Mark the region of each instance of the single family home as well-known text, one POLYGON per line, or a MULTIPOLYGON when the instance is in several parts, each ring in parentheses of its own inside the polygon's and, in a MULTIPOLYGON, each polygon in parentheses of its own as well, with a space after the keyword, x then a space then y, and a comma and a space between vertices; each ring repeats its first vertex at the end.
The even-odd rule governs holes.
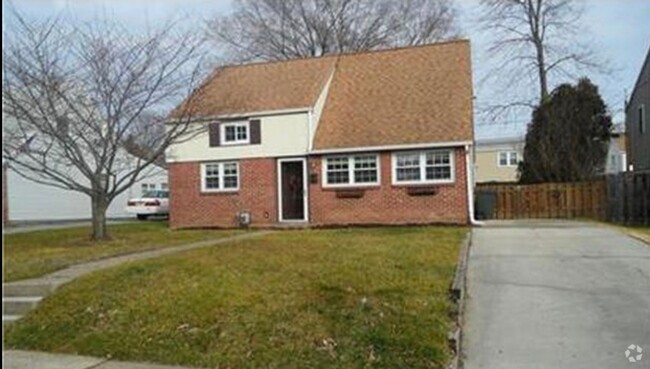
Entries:
MULTIPOLYGON (((194 114, 187 138, 174 143, 166 152, 170 190, 170 223, 173 228, 211 227, 231 227, 243 224, 262 227, 295 224, 318 226, 360 224, 464 224, 469 222, 472 204, 472 154, 473 146, 472 83, 469 40, 458 40, 435 44, 294 60, 219 67, 195 93, 196 98, 189 100, 194 114)), ((167 124, 175 124, 173 112, 167 124)))
POLYGON ((646 54, 645 59, 630 97, 625 106, 626 120, 627 143, 629 170, 638 172, 645 171, 650 171, 650 124, 647 116, 650 109, 650 47, 646 54))
POLYGON ((624 122, 619 124, 615 124, 612 130, 608 149, 604 171, 605 174, 614 174, 627 171, 627 153, 626 149, 627 145, 627 136, 625 130, 625 126, 624 122))
POLYGON ((509 137, 497 137, 476 139, 475 160, 476 183, 513 183, 519 180, 518 166, 523 159, 525 140, 525 136, 513 136, 509 137))

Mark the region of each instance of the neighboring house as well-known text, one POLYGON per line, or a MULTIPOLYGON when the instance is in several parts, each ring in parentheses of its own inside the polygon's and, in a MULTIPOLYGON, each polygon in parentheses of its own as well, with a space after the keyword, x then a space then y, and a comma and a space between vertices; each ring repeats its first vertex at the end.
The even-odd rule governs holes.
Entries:
POLYGON ((521 136, 516 137, 490 138, 476 140, 475 159, 476 183, 517 182, 519 178, 518 168, 519 162, 523 161, 523 157, 525 142, 525 137, 521 136))
POLYGON ((626 126, 629 170, 644 171, 650 170, 650 123, 648 117, 648 110, 650 110, 650 49, 649 49, 635 85, 629 100, 626 105, 626 126))
POLYGON ((467 223, 471 212, 472 180, 468 178, 473 140, 472 117, 472 86, 469 41, 463 40, 423 46, 219 68, 197 93, 194 107, 200 116, 193 125, 194 138, 171 145, 166 156, 169 169, 171 226, 175 228, 196 227, 230 227, 250 222, 252 226, 272 226, 289 223, 313 225, 467 223))
MULTIPOLYGON (((6 196, 3 211, 9 224, 23 222, 71 220, 85 220, 91 218, 91 202, 88 196, 79 192, 57 188, 33 182, 22 177, 9 166, 6 166, 5 177, 3 181, 3 196, 6 196)), ((107 211, 107 218, 136 218, 133 214, 127 213, 125 209, 128 199, 134 197, 141 197, 143 191, 153 189, 167 189, 167 175, 163 169, 158 169, 157 173, 135 184, 114 199, 107 211)))
MULTIPOLYGON (((3 224, 44 221, 85 220, 91 218, 91 198, 82 193, 37 183, 24 178, 17 173, 8 162, 3 161, 3 224)), ((132 197, 141 197, 143 191, 154 189, 168 189, 168 182, 166 170, 158 166, 153 166, 143 172, 143 179, 115 198, 108 208, 107 213, 107 218, 119 218, 134 217, 136 216, 125 211, 128 199, 132 197)), ((136 160, 135 156, 124 150, 123 161, 136 160)), ((80 183, 86 183, 87 179, 79 173, 74 178, 80 183)), ((11 123, 9 119, 3 119, 3 128, 10 127, 11 123)), ((25 145, 27 150, 29 145, 27 141, 25 145)))
POLYGON ((625 124, 616 124, 614 127, 610 141, 606 162, 605 171, 606 174, 612 174, 627 171, 627 165, 626 140, 625 128, 625 124))

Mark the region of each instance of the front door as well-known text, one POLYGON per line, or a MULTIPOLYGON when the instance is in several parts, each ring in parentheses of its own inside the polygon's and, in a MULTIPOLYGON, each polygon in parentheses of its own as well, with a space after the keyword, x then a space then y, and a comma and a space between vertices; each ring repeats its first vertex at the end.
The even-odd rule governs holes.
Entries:
POLYGON ((281 216, 281 220, 286 221, 305 221, 305 198, 304 164, 304 160, 300 159, 298 160, 288 160, 280 162, 280 176, 281 216))

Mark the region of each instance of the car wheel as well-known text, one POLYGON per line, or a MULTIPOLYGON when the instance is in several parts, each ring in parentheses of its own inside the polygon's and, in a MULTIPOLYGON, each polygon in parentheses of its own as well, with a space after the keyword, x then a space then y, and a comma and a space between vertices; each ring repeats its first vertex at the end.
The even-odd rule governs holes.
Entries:
POLYGON ((148 215, 144 214, 138 214, 137 217, 138 220, 146 220, 148 217, 148 215))

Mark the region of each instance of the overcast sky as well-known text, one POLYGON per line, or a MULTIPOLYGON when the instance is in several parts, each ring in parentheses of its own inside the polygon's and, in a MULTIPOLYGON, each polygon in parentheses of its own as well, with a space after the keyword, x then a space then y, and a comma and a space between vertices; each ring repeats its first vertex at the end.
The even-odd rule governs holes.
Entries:
MULTIPOLYGON (((614 73, 610 76, 588 76, 601 88, 601 93, 613 114, 616 122, 622 122, 624 118, 622 111, 625 97, 632 89, 650 44, 650 0, 586 0, 583 21, 588 31, 585 36, 589 37, 603 57, 609 61, 614 73)), ((142 0, 12 0, 17 8, 27 16, 43 17, 57 14, 63 11, 73 15, 81 21, 91 21, 99 17, 106 17, 115 19, 138 31, 174 17, 183 17, 188 27, 196 27, 198 32, 203 25, 203 21, 212 15, 227 13, 230 9, 230 1, 222 0, 166 0, 162 1, 142 0)), ((486 62, 482 52, 486 45, 486 40, 482 33, 475 27, 477 0, 457 0, 463 34, 470 38, 472 46, 476 101, 477 105, 496 97, 495 90, 490 86, 477 83, 480 77, 484 75, 486 62)), ((478 137, 508 136, 525 132, 525 126, 528 116, 517 116, 506 119, 502 124, 482 124, 476 121, 478 137)), ((6 29, 6 1, 3 0, 3 30, 10 33, 12 29, 6 29)))

